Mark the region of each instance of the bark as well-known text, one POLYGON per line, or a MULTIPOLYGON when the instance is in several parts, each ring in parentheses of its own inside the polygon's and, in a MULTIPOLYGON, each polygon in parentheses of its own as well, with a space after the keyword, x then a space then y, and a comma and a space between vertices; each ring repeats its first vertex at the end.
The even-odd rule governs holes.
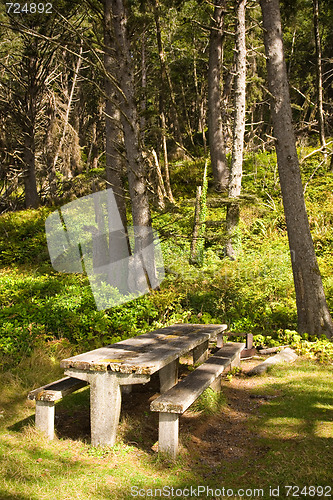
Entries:
POLYGON ((264 37, 269 90, 271 95, 271 110, 278 164, 279 175, 288 235, 295 289, 299 332, 319 335, 324 334, 331 339, 333 335, 333 322, 327 305, 320 273, 311 236, 304 198, 292 120, 291 109, 286 66, 284 56, 279 0, 260 0, 263 17, 264 37))
POLYGON ((24 100, 24 103, 26 114, 23 118, 22 124, 23 134, 23 159, 25 172, 24 176, 25 196, 25 208, 37 208, 40 203, 37 190, 35 156, 35 130, 37 114, 37 102, 39 89, 35 78, 37 71, 35 57, 29 57, 29 53, 28 50, 26 55, 27 67, 27 72, 28 82, 27 89, 24 100))
POLYGON ((163 112, 161 114, 162 136, 163 157, 164 159, 164 167, 165 181, 166 195, 171 204, 172 203, 175 204, 175 202, 172 191, 171 187, 169 170, 168 153, 167 148, 166 133, 165 135, 166 127, 165 116, 163 112))
POLYGON ((141 55, 141 95, 140 108, 141 114, 140 119, 140 123, 141 139, 143 145, 144 143, 146 124, 147 99, 147 68, 146 45, 146 34, 145 29, 142 36, 141 55))
MULTIPOLYGON (((228 197, 237 199, 240 195, 241 191, 242 171, 245 127, 246 97, 246 27, 245 23, 246 7, 246 0, 238 0, 236 6, 237 21, 236 38, 236 69, 234 99, 234 116, 233 137, 232 160, 231 165, 228 197)), ((239 202, 237 201, 228 205, 226 218, 228 239, 226 245, 226 255, 233 260, 236 256, 236 252, 234 242, 234 234, 237 229, 239 221, 239 202)))
POLYGON ((221 79, 222 57, 223 33, 223 24, 224 18, 225 0, 217 0, 214 12, 214 20, 210 35, 209 54, 208 85, 208 127, 211 163, 215 186, 218 191, 223 190, 227 188, 229 175, 226 156, 224 136, 222 122, 222 100, 221 79))
POLYGON ((87 172, 89 169, 93 169, 97 168, 98 164, 98 153, 97 132, 97 124, 95 120, 92 125, 92 137, 88 155, 87 160, 87 172))
POLYGON ((63 130, 53 162, 52 170, 55 174, 56 169, 56 165, 65 139, 68 126, 69 122, 69 118, 70 114, 75 90, 78 76, 82 60, 83 45, 81 43, 79 54, 74 73, 74 78, 73 78, 71 90, 69 95, 64 120, 63 130))
POLYGON ((25 191, 25 208, 37 208, 40 203, 37 190, 36 176, 35 165, 35 148, 34 131, 32 126, 30 129, 25 131, 24 144, 23 158, 25 169, 24 181, 25 191))
POLYGON ((116 70, 116 66, 114 58, 114 40, 112 32, 112 2, 109 0, 105 0, 104 35, 104 43, 105 47, 104 64, 106 72, 105 83, 105 93, 107 97, 105 104, 105 128, 106 142, 105 146, 106 154, 106 175, 107 187, 112 188, 123 225, 126 230, 127 226, 127 221, 125 197, 124 189, 122 179, 122 158, 120 150, 123 140, 121 126, 121 114, 119 108, 114 104, 117 100, 117 93, 111 80, 108 75, 114 76, 116 70))
MULTIPOLYGON (((152 234, 149 228, 151 224, 151 218, 145 179, 147 174, 140 146, 140 131, 135 99, 134 70, 127 29, 127 17, 123 0, 110 0, 112 8, 112 22, 115 44, 116 66, 116 75, 121 91, 119 98, 119 103, 126 155, 128 180, 132 209, 133 226, 137 228, 135 235, 135 251, 140 252, 152 243, 152 234)), ((150 262, 147 254, 142 253, 142 263, 146 273, 147 280, 151 282, 149 278, 154 272, 154 253, 150 254, 150 262), (151 269, 150 275, 148 269, 151 269)), ((143 283, 137 283, 140 289, 143 283)))
POLYGON ((192 237, 190 253, 190 258, 189 260, 190 264, 196 264, 198 260, 197 249, 198 240, 199 236, 200 224, 200 201, 202 192, 202 188, 201 186, 197 186, 196 196, 194 221, 192 237))
POLYGON ((167 197, 164 183, 158 157, 156 152, 153 148, 151 152, 153 160, 152 164, 153 176, 156 191, 157 195, 157 199, 158 205, 160 209, 164 209, 165 207, 165 198, 167 197))
MULTIPOLYGON (((193 68, 194 82, 196 94, 196 111, 198 127, 198 131, 202 134, 203 145, 204 149, 204 155, 207 156, 207 144, 205 130, 205 116, 204 101, 202 93, 203 87, 202 85, 201 92, 199 92, 198 78, 197 73, 197 67, 196 48, 193 52, 193 68)), ((196 42, 195 37, 193 41, 195 48, 196 42)))
POLYGON ((322 70, 322 65, 321 44, 319 28, 319 0, 313 0, 313 16, 314 30, 316 53, 316 62, 317 84, 317 96, 318 118, 320 138, 321 146, 325 146, 326 142, 325 137, 325 129, 323 107, 323 93, 322 70))
POLYGON ((156 30, 157 42, 159 55, 161 76, 161 86, 160 103, 162 103, 161 109, 161 113, 165 113, 164 106, 164 100, 165 102, 164 94, 165 88, 168 88, 171 101, 171 112, 174 129, 176 144, 178 143, 180 146, 177 151, 177 155, 184 156, 184 153, 182 149, 183 145, 182 136, 180 128, 180 121, 177 107, 175 94, 166 61, 164 49, 162 41, 162 37, 160 21, 160 8, 158 0, 152 0, 156 30))

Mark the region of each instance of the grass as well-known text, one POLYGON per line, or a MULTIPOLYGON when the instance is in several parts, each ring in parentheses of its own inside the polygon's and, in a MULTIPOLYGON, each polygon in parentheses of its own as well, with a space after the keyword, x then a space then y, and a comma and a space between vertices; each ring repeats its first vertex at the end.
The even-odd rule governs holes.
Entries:
MULTIPOLYGON (((193 440, 201 426, 208 424, 214 430, 216 439, 221 441, 232 432, 236 451, 238 437, 237 430, 219 434, 218 425, 228 419, 233 420, 233 409, 215 398, 212 411, 212 397, 205 395, 199 404, 201 413, 191 412, 181 425, 181 455, 175 463, 160 459, 150 448, 153 444, 148 428, 157 425, 157 419, 143 412, 122 416, 117 444, 114 448, 92 448, 88 440, 64 438, 49 442, 33 428, 31 417, 34 412, 34 404, 26 400, 26 393, 31 387, 32 374, 39 378, 36 385, 57 374, 56 362, 49 364, 49 374, 45 370, 47 364, 45 355, 37 370, 38 357, 36 352, 35 361, 21 366, 15 379, 1 379, 0 476, 0 499, 35 500, 71 499, 84 500, 129 499, 141 489, 148 491, 165 487, 182 488, 201 485, 215 490, 223 486, 232 490, 263 488, 265 498, 269 499, 269 487, 280 488, 280 494, 285 485, 328 485, 332 483, 331 465, 333 458, 333 366, 301 359, 292 365, 274 367, 264 376, 248 379, 244 374, 234 375, 231 381, 225 380, 223 400, 228 402, 228 388, 232 389, 240 402, 250 394, 275 396, 254 407, 244 406, 242 428, 246 444, 240 457, 229 450, 214 459, 203 433, 199 442, 193 440)), ((79 409, 88 411, 87 389, 68 397, 61 404, 59 415, 65 410, 68 419, 73 418, 79 409)), ((282 494, 278 498, 288 498, 282 494)))

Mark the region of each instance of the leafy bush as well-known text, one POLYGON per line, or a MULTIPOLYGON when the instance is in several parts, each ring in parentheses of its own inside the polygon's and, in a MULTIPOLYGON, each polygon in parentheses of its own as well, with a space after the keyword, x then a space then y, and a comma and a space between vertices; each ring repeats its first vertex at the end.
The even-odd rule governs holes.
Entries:
POLYGON ((333 341, 323 336, 320 338, 306 334, 299 335, 297 331, 287 329, 278 333, 274 339, 271 336, 255 335, 253 339, 255 347, 275 347, 284 345, 288 345, 294 349, 299 354, 307 358, 314 359, 320 362, 324 362, 333 363, 333 341))

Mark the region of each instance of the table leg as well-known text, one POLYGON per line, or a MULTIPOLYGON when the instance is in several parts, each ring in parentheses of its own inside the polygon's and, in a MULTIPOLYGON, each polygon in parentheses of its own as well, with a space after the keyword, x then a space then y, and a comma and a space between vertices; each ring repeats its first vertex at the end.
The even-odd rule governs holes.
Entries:
POLYGON ((37 399, 36 403, 35 422, 36 428, 37 428, 46 434, 49 439, 54 439, 54 428, 55 412, 54 401, 38 401, 37 399))
POLYGON ((165 392, 175 385, 177 383, 178 379, 178 373, 179 359, 177 359, 162 368, 159 372, 160 384, 160 392, 161 394, 165 392))
POLYGON ((90 401, 91 423, 91 442, 92 446, 105 445, 113 446, 115 444, 117 428, 119 421, 121 405, 121 390, 116 376, 107 372, 105 373, 97 373, 90 375, 90 401))
POLYGON ((175 459, 177 455, 178 447, 179 420, 179 415, 175 413, 167 413, 159 412, 159 423, 158 452, 162 454, 170 455, 170 458, 175 459))
POLYGON ((200 364, 207 360, 208 358, 208 340, 193 349, 193 364, 200 363, 200 364))

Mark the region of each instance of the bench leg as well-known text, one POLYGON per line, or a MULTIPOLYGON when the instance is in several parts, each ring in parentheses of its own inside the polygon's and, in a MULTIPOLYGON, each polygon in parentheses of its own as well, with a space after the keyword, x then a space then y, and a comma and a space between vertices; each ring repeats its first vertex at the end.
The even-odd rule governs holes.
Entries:
POLYGON ((238 352, 235 358, 231 363, 230 368, 231 369, 235 367, 240 367, 241 361, 240 362, 241 358, 241 354, 242 353, 238 352))
POLYGON ((116 376, 107 372, 105 373, 97 373, 90 376, 90 402, 91 424, 91 444, 94 446, 102 445, 103 446, 114 446, 116 439, 116 434, 119 421, 121 404, 121 390, 116 376))
POLYGON ((161 394, 165 392, 175 385, 177 383, 178 379, 178 375, 179 359, 177 359, 165 366, 159 371, 160 385, 160 392, 161 394))
POLYGON ((50 440, 54 439, 54 425, 55 411, 54 402, 44 401, 38 401, 37 399, 36 403, 35 424, 36 428, 43 432, 50 440))
POLYGON ((218 376, 210 386, 210 388, 214 390, 215 392, 219 392, 221 391, 221 387, 222 375, 218 376))
POLYGON ((179 414, 175 413, 167 413, 159 412, 159 425, 158 448, 158 452, 162 454, 166 455, 173 459, 175 459, 177 455, 178 449, 179 418, 179 414))
POLYGON ((208 359, 208 344, 209 344, 208 340, 205 342, 193 349, 193 364, 200 363, 200 364, 204 362, 208 359))

